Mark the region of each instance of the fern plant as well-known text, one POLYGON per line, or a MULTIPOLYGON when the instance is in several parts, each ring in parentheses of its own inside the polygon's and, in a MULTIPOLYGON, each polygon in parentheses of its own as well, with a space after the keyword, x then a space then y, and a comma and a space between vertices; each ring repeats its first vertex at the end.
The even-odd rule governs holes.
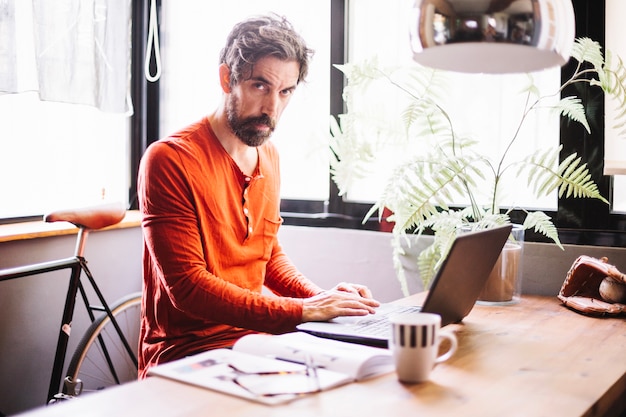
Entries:
MULTIPOLYGON (((541 107, 550 107, 561 116, 578 123, 590 132, 590 128, 581 99, 574 96, 549 101, 549 96, 540 96, 531 76, 527 87, 523 92, 526 103, 517 128, 499 158, 494 161, 476 151, 477 141, 458 133, 452 119, 442 105, 448 74, 415 65, 384 69, 373 59, 363 63, 336 66, 347 76, 348 82, 343 92, 348 111, 337 119, 331 117, 331 172, 340 194, 344 194, 356 180, 368 174, 381 152, 401 141, 416 142, 429 150, 425 155, 418 152, 393 161, 395 168, 378 200, 369 211, 365 220, 378 212, 380 217, 386 208, 393 214, 387 219, 393 223, 393 248, 394 264, 404 292, 409 292, 400 259, 404 252, 402 242, 409 232, 420 234, 429 229, 435 234, 433 244, 420 253, 417 261, 423 284, 426 289, 460 228, 469 227, 485 228, 510 222, 509 212, 516 207, 502 208, 502 179, 508 175, 526 178, 528 186, 536 197, 546 196, 557 190, 559 197, 592 198, 609 203, 600 193, 581 157, 573 153, 559 162, 560 145, 520 156, 511 150, 528 116, 541 107), (384 88, 394 90, 399 101, 406 100, 399 112, 389 114, 388 106, 381 105, 375 113, 360 113, 358 92, 380 87, 381 80, 384 88), (484 181, 489 183, 488 204, 479 204, 477 194, 484 181), (451 209, 448 204, 458 195, 465 197, 469 204, 464 209, 451 209)), ((626 71, 620 58, 615 63, 609 50, 604 58, 599 44, 587 37, 575 40, 572 56, 578 63, 572 75, 551 97, 559 97, 564 88, 577 82, 599 87, 609 96, 615 99, 619 108, 618 126, 623 127, 626 120, 626 71)), ((562 248, 556 228, 548 215, 541 211, 526 212, 523 228, 533 229, 549 238, 562 248)))

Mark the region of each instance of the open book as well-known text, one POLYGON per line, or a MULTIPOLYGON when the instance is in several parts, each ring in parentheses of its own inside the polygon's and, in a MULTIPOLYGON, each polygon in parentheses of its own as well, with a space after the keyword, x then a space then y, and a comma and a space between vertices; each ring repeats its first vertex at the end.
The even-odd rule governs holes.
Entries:
POLYGON ((245 336, 236 342, 232 349, 220 349, 212 350, 151 368, 148 375, 155 375, 249 399, 267 404, 276 404, 290 401, 300 396, 325 390, 354 381, 360 380, 393 371, 394 367, 390 350, 320 338, 305 333, 297 332, 280 335, 255 334, 245 336))

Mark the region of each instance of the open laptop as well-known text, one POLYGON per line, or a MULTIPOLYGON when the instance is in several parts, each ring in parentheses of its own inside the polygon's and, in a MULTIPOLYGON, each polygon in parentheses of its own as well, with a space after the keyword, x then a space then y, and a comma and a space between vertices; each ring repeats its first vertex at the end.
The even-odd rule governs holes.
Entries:
POLYGON ((511 224, 495 228, 476 231, 460 235, 454 241, 446 258, 442 264, 434 279, 422 306, 402 306, 395 304, 383 304, 374 315, 353 317, 339 317, 326 322, 308 322, 298 325, 296 329, 321 337, 387 348, 390 331, 388 317, 392 314, 404 313, 408 311, 419 311, 439 314, 442 318, 442 326, 460 321, 467 316, 472 309, 509 236, 512 227, 511 224))

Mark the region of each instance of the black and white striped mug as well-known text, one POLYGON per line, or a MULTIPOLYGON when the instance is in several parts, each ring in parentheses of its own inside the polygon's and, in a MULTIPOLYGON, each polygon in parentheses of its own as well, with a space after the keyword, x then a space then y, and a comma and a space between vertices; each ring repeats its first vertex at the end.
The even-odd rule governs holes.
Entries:
POLYGON ((389 342, 389 346, 394 358, 397 374, 400 381, 409 383, 422 382, 428 380, 431 372, 435 365, 449 359, 456 352, 458 344, 456 336, 451 331, 441 330, 441 318, 438 314, 424 313, 413 313, 411 314, 401 314, 391 317, 392 336, 389 342), (439 354, 439 345, 444 338, 450 341, 449 347, 446 351, 439 354))

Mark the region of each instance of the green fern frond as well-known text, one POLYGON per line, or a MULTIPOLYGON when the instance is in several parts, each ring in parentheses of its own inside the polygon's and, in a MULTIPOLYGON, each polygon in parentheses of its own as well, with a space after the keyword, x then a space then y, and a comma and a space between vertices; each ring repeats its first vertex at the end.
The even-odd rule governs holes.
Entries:
POLYGON ((608 204, 607 200, 601 195, 596 184, 593 180, 586 164, 581 164, 582 159, 575 153, 568 156, 557 166, 558 156, 562 146, 537 151, 523 160, 518 171, 519 176, 523 170, 527 170, 528 183, 533 189, 536 196, 548 195, 557 188, 559 197, 593 198, 598 199, 608 204))
POLYGON ((569 118, 571 120, 578 122, 583 125, 588 133, 591 133, 591 130, 587 120, 584 107, 580 98, 572 96, 561 98, 561 100, 553 107, 562 115, 569 118))
POLYGON ((459 210, 442 210, 432 216, 423 223, 424 228, 429 228, 433 230, 437 236, 448 236, 453 235, 465 225, 469 223, 473 213, 468 206, 459 210))
POLYGON ((539 89, 536 84, 533 76, 531 73, 527 73, 528 81, 526 85, 522 90, 521 88, 520 94, 530 94, 531 96, 539 98, 540 97, 540 93, 539 89))
POLYGON ((612 60, 610 52, 607 52, 603 66, 600 69, 596 68, 595 69, 598 76, 598 80, 592 79, 589 81, 590 85, 596 85, 601 87, 603 91, 607 94, 611 94, 615 89, 619 87, 618 77, 616 77, 615 71, 611 68, 612 64, 611 60, 612 60))
POLYGON ((394 234, 391 242, 392 246, 392 260, 394 268, 396 272, 396 276, 400 284, 402 293, 406 296, 409 296, 410 294, 402 260, 402 256, 406 254, 402 246, 402 241, 400 235, 394 234))
POLYGON ((386 72, 390 81, 397 87, 403 90, 414 99, 425 99, 434 102, 439 101, 449 93, 448 88, 448 77, 445 72, 439 71, 414 64, 403 67, 403 71, 386 72))
POLYGON ((626 130, 622 128, 626 125, 626 69, 621 58, 618 56, 617 63, 613 69, 612 60, 612 53, 607 51, 606 57, 605 73, 607 74, 605 82, 601 84, 605 93, 610 96, 611 100, 616 103, 616 114, 614 128, 619 130, 619 135, 626 135, 626 130))
POLYGON ((401 165, 396 169, 390 178, 381 197, 375 206, 376 211, 386 207, 394 213, 394 219, 399 230, 409 230, 427 221, 433 216, 437 214, 440 208, 447 209, 447 202, 452 201, 452 191, 466 190, 466 187, 476 187, 475 178, 482 178, 483 174, 480 170, 480 163, 484 160, 479 156, 470 156, 458 155, 454 157, 447 157, 438 153, 426 159, 416 159, 401 165))
POLYGON ((463 224, 467 224, 467 220, 462 211, 449 210, 438 213, 431 218, 432 222, 432 229, 435 234, 435 238, 432 244, 418 255, 418 266, 421 278, 424 288, 428 288, 435 273, 439 270, 451 247, 457 235, 463 224))
POLYGON ((596 71, 602 70, 604 63, 601 47, 599 43, 587 37, 579 37, 581 38, 576 38, 572 48, 571 56, 581 63, 586 61, 592 64, 596 71))
POLYGON ((431 282, 435 275, 437 270, 436 266, 439 262, 442 256, 439 245, 432 244, 420 252, 417 259, 417 266, 424 289, 429 288, 431 282))
POLYGON ((581 166, 581 159, 574 153, 564 160, 558 168, 557 173, 559 177, 559 197, 563 196, 580 198, 581 197, 598 199, 609 205, 609 203, 600 193, 596 184, 593 180, 585 162, 581 166))
POLYGON ((350 85, 355 86, 359 86, 359 88, 367 88, 367 85, 372 81, 380 78, 384 75, 380 71, 377 57, 373 57, 363 61, 358 64, 350 63, 332 65, 342 72, 346 77, 350 85))
POLYGON ((330 118, 330 126, 331 136, 329 141, 330 157, 330 170, 332 179, 338 186, 340 195, 344 195, 351 186, 358 180, 366 177, 376 160, 377 150, 376 142, 359 140, 357 135, 350 131, 353 121, 352 117, 345 115, 339 116, 339 123, 332 115, 330 118))
POLYGON ((559 149, 548 148, 550 149, 540 149, 531 154, 518 164, 518 169, 516 173, 517 178, 526 175, 528 186, 532 188, 535 195, 540 196, 549 194, 551 190, 555 188, 553 175, 550 175, 552 169, 557 166, 558 160, 559 149))
MULTIPOLYGON (((620 57, 618 56, 618 61, 614 70, 613 67, 613 55, 611 51, 607 51, 606 54, 603 75, 605 79, 601 79, 600 85, 606 93, 611 93, 614 91, 619 90, 624 83, 624 67, 620 57)), ((620 97, 621 98, 620 102, 623 103, 626 98, 620 97)))
POLYGON ((425 289, 429 287, 432 279, 436 273, 440 268, 460 230, 464 230, 467 226, 467 231, 491 228, 511 222, 508 215, 502 214, 491 215, 483 211, 483 217, 469 226, 474 214, 472 208, 466 207, 460 210, 451 210, 441 211, 435 214, 422 224, 423 227, 430 227, 434 232, 435 238, 432 245, 420 252, 417 263, 422 283, 425 289))
POLYGON ((414 101, 407 106, 401 114, 401 119, 407 131, 408 131, 415 126, 422 132, 430 134, 437 134, 449 130, 449 126, 446 124, 446 120, 442 116, 440 112, 433 109, 433 104, 426 100, 421 100, 417 101, 414 101))
POLYGON ((500 226, 507 224, 511 222, 508 214, 498 213, 493 213, 485 210, 482 215, 480 219, 475 219, 475 230, 488 229, 500 226))
POLYGON ((392 72, 384 71, 391 85, 404 92, 410 102, 400 115, 407 131, 416 125, 422 133, 429 129, 432 134, 445 129, 449 130, 449 126, 446 122, 445 115, 436 103, 448 94, 445 73, 416 65, 411 65, 398 72, 392 72))
POLYGON ((415 123, 413 126, 415 134, 420 135, 420 134, 424 135, 429 134, 437 137, 442 140, 444 139, 451 138, 450 126, 448 120, 438 111, 432 111, 423 115, 423 123, 415 123))
POLYGON ((544 212, 540 211, 536 211, 528 213, 523 224, 523 229, 529 229, 533 228, 536 232, 540 233, 554 241, 559 247, 559 248, 563 249, 562 245, 559 238, 557 229, 554 225, 549 216, 547 216, 544 212))
MULTIPOLYGON (((586 61, 592 64, 599 80, 591 79, 587 81, 590 85, 601 87, 605 94, 613 100, 617 102, 617 114, 615 128, 622 129, 626 124, 626 69, 620 56, 614 64, 613 54, 609 49, 603 58, 601 47, 599 43, 588 38, 577 38, 574 44, 572 52, 572 56, 581 63, 586 61)), ((621 130, 619 134, 626 134, 626 130, 621 130)))

